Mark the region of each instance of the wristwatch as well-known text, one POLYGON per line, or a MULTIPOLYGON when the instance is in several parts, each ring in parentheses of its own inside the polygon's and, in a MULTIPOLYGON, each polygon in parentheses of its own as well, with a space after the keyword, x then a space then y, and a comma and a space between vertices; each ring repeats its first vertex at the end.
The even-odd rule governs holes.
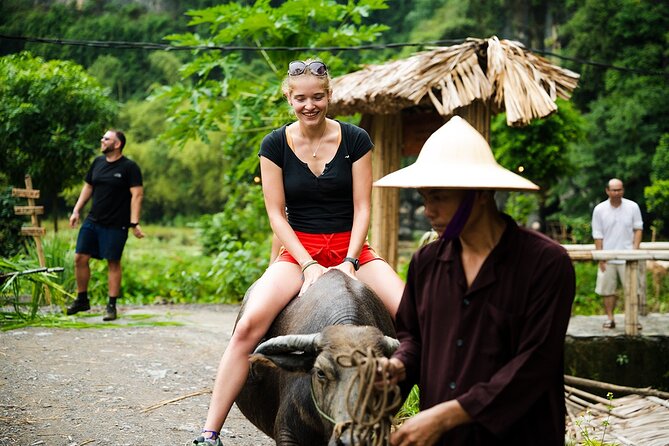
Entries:
POLYGON ((349 257, 345 257, 343 261, 345 262, 349 262, 353 264, 355 272, 356 270, 357 272, 360 266, 359 263, 359 261, 357 258, 349 257))
POLYGON ((132 223, 132 222, 127 225, 131 228, 134 228, 139 225, 138 221, 137 223, 132 223))

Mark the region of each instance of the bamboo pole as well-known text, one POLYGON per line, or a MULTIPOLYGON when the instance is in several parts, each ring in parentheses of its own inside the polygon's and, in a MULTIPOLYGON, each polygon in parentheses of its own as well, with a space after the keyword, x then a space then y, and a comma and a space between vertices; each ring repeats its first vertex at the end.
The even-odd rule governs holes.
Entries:
POLYGON ((603 382, 567 375, 564 376, 565 383, 593 388, 614 392, 618 392, 622 394, 635 394, 647 396, 655 396, 660 398, 669 399, 669 392, 665 392, 650 388, 637 388, 624 386, 603 382))
MULTIPOLYGON (((399 190, 395 188, 373 188, 372 195, 371 230, 371 243, 374 248, 393 268, 397 267, 399 223, 399 190)), ((400 169, 401 157, 402 125, 401 114, 372 116, 369 131, 374 144, 372 171, 374 181, 387 174, 400 169)))
POLYGON ((624 318, 625 324, 625 333, 628 335, 637 335, 639 332, 639 321, 638 317, 639 309, 638 282, 638 260, 634 260, 632 261, 628 261, 625 266, 625 282, 624 286, 625 302, 624 318))

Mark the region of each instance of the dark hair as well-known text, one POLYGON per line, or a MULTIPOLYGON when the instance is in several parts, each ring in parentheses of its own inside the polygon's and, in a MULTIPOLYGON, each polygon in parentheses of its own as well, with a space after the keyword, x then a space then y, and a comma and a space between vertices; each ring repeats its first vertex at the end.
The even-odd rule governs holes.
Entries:
POLYGON ((122 151, 126 143, 126 138, 123 132, 118 130, 112 129, 109 130, 112 132, 114 132, 117 138, 121 144, 120 149, 122 151))

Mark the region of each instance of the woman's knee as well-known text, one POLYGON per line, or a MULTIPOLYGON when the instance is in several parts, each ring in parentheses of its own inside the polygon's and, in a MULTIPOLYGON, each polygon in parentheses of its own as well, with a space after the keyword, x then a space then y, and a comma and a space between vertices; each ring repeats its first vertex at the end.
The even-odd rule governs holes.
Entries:
POLYGON ((248 317, 241 317, 235 326, 231 340, 231 344, 248 345, 255 346, 260 340, 266 330, 261 329, 261 326, 265 326, 259 320, 248 317))

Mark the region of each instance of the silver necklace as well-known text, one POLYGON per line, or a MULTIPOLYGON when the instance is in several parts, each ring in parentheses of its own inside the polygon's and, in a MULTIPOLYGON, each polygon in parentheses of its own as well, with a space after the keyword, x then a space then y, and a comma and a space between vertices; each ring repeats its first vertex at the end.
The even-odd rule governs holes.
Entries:
POLYGON ((315 158, 320 147, 326 130, 327 128, 327 122, 325 122, 324 130, 323 131, 320 138, 317 146, 315 150, 313 151, 312 156, 314 158, 315 158))

